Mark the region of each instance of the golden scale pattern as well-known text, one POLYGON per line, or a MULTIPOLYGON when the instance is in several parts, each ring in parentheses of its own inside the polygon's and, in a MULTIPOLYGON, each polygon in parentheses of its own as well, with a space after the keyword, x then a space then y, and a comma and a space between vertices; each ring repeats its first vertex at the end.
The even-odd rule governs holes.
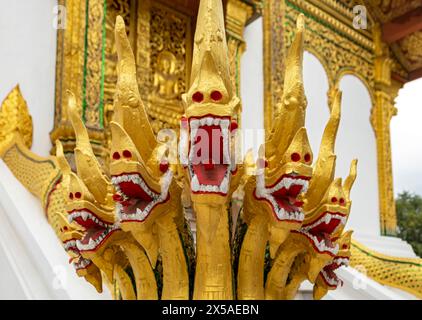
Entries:
POLYGON ((26 155, 26 149, 17 143, 12 147, 7 150, 3 156, 3 160, 9 167, 13 167, 13 173, 20 182, 31 192, 41 199, 45 205, 46 197, 48 193, 54 185, 54 183, 59 178, 59 174, 56 164, 51 160, 39 159, 34 159, 32 155, 26 155), (47 187, 45 184, 46 181, 52 181, 47 187))
POLYGON ((354 240, 352 244, 351 254, 352 253, 350 262, 352 266, 356 268, 360 271, 365 271, 368 276, 376 281, 386 285, 398 288, 411 293, 422 299, 422 259, 410 259, 400 258, 384 255, 373 251, 358 242, 354 240))

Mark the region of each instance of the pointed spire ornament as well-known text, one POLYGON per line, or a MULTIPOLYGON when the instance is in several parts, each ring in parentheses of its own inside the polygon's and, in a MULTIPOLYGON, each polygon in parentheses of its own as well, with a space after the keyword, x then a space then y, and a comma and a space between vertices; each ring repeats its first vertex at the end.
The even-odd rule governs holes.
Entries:
POLYGON ((275 157, 284 153, 296 133, 300 128, 305 126, 305 113, 307 105, 307 100, 304 92, 303 75, 303 61, 305 18, 303 14, 300 14, 297 19, 296 33, 292 44, 288 51, 285 64, 283 94, 280 105, 276 107, 276 114, 266 147, 267 158, 275 157))
POLYGON ((92 149, 88 133, 76 109, 76 100, 74 94, 68 91, 68 115, 75 133, 76 138, 75 159, 77 170, 79 176, 98 202, 104 205, 112 205, 110 201, 112 193, 112 186, 106 177, 92 149))
POLYGON ((306 204, 304 205, 305 211, 308 211, 315 207, 320 201, 331 182, 334 179, 336 162, 335 147, 336 138, 340 122, 341 114, 341 99, 342 93, 338 91, 334 99, 329 119, 324 130, 321 142, 318 157, 313 172, 308 191, 306 196, 307 200, 306 204))

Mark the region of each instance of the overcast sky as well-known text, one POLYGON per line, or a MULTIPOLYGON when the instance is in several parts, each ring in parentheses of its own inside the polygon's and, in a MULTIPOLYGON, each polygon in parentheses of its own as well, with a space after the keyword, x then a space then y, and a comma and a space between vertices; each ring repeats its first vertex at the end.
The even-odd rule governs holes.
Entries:
POLYGON ((422 196, 422 79, 418 79, 407 84, 401 90, 396 101, 396 106, 398 109, 398 115, 394 117, 391 122, 391 137, 393 162, 394 190, 396 194, 405 190, 413 192, 422 196))

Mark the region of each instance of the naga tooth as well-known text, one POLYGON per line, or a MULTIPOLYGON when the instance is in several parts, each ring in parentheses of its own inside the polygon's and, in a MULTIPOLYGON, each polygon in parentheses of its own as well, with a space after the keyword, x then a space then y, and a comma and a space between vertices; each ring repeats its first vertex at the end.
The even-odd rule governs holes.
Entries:
POLYGON ((88 212, 84 211, 81 213, 82 220, 83 219, 85 222, 87 220, 88 216, 88 212))
POLYGON ((206 119, 206 123, 209 127, 210 126, 213 124, 213 118, 209 117, 207 117, 206 119))
POLYGON ((331 219, 331 215, 330 214, 326 214, 324 218, 325 224, 329 225, 328 224, 330 223, 331 219))
POLYGON ((221 192, 226 193, 228 192, 228 187, 229 181, 227 176, 225 177, 224 178, 220 186, 220 188, 221 192))
POLYGON ((280 219, 284 218, 284 217, 286 213, 285 209, 284 208, 280 208, 279 212, 278 210, 279 216, 280 219))
POLYGON ((94 240, 91 238, 90 238, 89 242, 89 246, 92 248, 94 248, 96 244, 94 240))
POLYGON ((198 192, 200 187, 197 175, 194 175, 192 178, 191 182, 191 186, 192 190, 196 192, 197 190, 198 192))
POLYGON ((224 119, 220 121, 220 125, 222 129, 228 129, 230 123, 228 119, 224 119))
POLYGON ((285 188, 288 189, 289 189, 293 182, 294 182, 293 179, 289 178, 285 178, 284 180, 283 178, 285 188))

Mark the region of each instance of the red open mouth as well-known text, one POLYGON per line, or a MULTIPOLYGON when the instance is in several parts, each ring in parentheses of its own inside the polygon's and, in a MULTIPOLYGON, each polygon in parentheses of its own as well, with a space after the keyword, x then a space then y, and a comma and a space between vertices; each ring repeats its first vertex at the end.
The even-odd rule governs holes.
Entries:
POLYGON ((72 252, 78 255, 79 255, 79 249, 77 247, 77 240, 75 239, 71 239, 67 241, 63 242, 64 248, 67 252, 72 252))
POLYGON ((317 221, 312 223, 303 225, 299 232, 303 234, 309 239, 310 239, 315 248, 320 252, 327 252, 332 255, 336 255, 339 248, 338 244, 334 245, 333 240, 331 236, 337 229, 341 225, 345 225, 346 221, 346 215, 341 213, 325 212, 317 221))
POLYGON ((168 190, 165 190, 160 194, 152 190, 146 183, 138 173, 133 173, 131 174, 124 174, 112 177, 112 181, 118 193, 115 195, 116 207, 120 221, 137 221, 141 222, 146 220, 154 207, 159 204, 167 201, 169 197, 168 190))
POLYGON ((326 266, 325 266, 321 272, 322 277, 327 286, 334 288, 337 288, 338 286, 343 284, 343 281, 339 278, 335 272, 339 267, 343 266, 347 266, 349 262, 349 258, 345 257, 336 257, 333 261, 333 262, 326 266))
POLYGON ((270 186, 265 186, 265 183, 263 175, 257 175, 257 187, 255 191, 255 197, 258 199, 264 199, 272 206, 275 217, 280 221, 296 222, 301 223, 304 219, 304 214, 302 208, 303 202, 298 200, 299 195, 307 191, 309 183, 309 177, 305 177, 292 174, 288 174, 282 176, 277 182, 270 186))
POLYGON ((76 241, 77 248, 81 251, 92 251, 97 249, 112 233, 120 228, 115 224, 111 224, 106 222, 102 220, 96 215, 91 211, 87 209, 83 209, 79 210, 74 210, 70 212, 68 218, 70 224, 74 221, 85 229, 84 235, 81 239, 76 241))
POLYGON ((231 165, 230 148, 230 117, 217 117, 209 115, 199 118, 193 117, 189 118, 190 130, 189 161, 189 171, 191 179, 191 189, 193 193, 213 193, 227 195, 229 188, 230 172, 235 170, 235 165, 231 165))

